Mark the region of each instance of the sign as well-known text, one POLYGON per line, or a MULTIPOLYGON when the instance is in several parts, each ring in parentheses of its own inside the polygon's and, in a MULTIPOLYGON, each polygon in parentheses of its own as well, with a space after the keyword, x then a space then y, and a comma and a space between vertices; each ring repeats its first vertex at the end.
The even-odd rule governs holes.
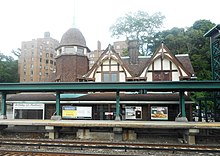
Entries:
POLYGON ((168 107, 162 107, 152 106, 151 109, 151 119, 154 120, 168 120, 168 107))
POLYGON ((62 117, 65 118, 92 118, 92 107, 88 107, 72 106, 63 106, 62 109, 62 117))
POLYGON ((77 116, 77 114, 76 107, 70 106, 63 106, 62 109, 62 117, 67 118, 76 118, 77 116))
POLYGON ((142 119, 142 107, 132 106, 126 106, 125 109, 125 119, 142 119))
POLYGON ((114 113, 112 112, 105 112, 106 117, 108 115, 114 115, 114 113))
POLYGON ((13 106, 13 118, 16 119, 43 119, 44 121, 45 115, 45 104, 41 103, 14 103, 13 106))
POLYGON ((34 104, 22 103, 16 103, 13 105, 13 109, 44 109, 44 104, 40 104, 38 103, 39 104, 35 103, 37 104, 32 103, 34 104))

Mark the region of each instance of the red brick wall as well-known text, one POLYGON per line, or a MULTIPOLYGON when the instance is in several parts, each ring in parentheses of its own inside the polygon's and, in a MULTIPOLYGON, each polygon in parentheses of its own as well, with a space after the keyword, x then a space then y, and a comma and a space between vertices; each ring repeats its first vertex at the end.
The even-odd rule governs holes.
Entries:
POLYGON ((89 62, 87 56, 73 55, 60 55, 56 60, 56 76, 59 77, 61 82, 78 82, 78 78, 82 77, 82 76, 88 72, 89 68, 89 62))

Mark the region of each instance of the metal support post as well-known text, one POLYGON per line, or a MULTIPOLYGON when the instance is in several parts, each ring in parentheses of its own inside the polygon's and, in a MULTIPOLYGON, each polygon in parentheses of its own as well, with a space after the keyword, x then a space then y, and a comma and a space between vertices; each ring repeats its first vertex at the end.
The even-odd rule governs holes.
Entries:
POLYGON ((6 109, 7 111, 6 103, 6 93, 4 92, 2 92, 1 106, 1 119, 6 119, 7 118, 6 115, 6 109))
POLYGON ((115 120, 120 120, 120 97, 118 89, 116 92, 116 115, 115 120))
POLYGON ((60 92, 56 92, 56 114, 55 114, 50 118, 53 120, 60 120, 61 118, 60 104, 60 92))
POLYGON ((182 117, 186 117, 185 106, 184 92, 182 91, 179 92, 180 98, 181 112, 182 117))
POLYGON ((199 121, 202 121, 202 113, 201 115, 202 111, 201 108, 202 110, 202 103, 200 99, 199 101, 199 115, 198 113, 199 117, 199 121))
POLYGON ((208 113, 207 109, 208 111, 207 103, 207 99, 205 97, 205 119, 207 123, 208 121, 208 114, 206 113, 208 113))
POLYGON ((175 121, 180 122, 188 122, 187 118, 186 117, 185 106, 184 91, 180 91, 179 94, 180 99, 179 100, 179 106, 181 109, 181 117, 177 117, 175 121))
POLYGON ((60 92, 56 92, 56 116, 60 116, 61 115, 60 108, 60 92))

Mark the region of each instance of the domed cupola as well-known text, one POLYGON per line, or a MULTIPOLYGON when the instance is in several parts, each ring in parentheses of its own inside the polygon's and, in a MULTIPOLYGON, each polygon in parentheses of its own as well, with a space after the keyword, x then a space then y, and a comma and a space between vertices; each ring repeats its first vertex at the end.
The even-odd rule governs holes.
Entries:
POLYGON ((86 45, 86 41, 83 35, 79 29, 75 28, 70 28, 64 33, 61 39, 59 47, 56 48, 57 52, 57 56, 59 57, 59 55, 69 55, 73 54, 82 55, 86 55, 86 53, 90 51, 86 45))
POLYGON ((65 32, 62 37, 60 44, 60 46, 73 46, 71 45, 86 47, 86 43, 85 39, 83 35, 80 31, 79 29, 75 28, 71 28, 65 32))
POLYGON ((57 53, 56 62, 56 80, 54 81, 67 82, 77 82, 81 80, 83 76, 84 75, 88 72, 89 68, 89 61, 86 53, 91 51, 87 48, 85 39, 83 35, 78 28, 71 28, 65 32, 62 37, 58 48, 56 48, 57 53))

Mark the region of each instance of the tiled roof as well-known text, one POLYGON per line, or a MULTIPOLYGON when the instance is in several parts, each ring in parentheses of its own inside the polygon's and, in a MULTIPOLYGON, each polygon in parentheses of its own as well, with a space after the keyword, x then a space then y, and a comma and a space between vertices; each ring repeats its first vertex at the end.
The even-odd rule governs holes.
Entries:
POLYGON ((60 44, 60 46, 76 45, 79 46, 86 47, 86 42, 84 37, 80 30, 76 28, 71 28, 65 32, 62 37, 60 44))

